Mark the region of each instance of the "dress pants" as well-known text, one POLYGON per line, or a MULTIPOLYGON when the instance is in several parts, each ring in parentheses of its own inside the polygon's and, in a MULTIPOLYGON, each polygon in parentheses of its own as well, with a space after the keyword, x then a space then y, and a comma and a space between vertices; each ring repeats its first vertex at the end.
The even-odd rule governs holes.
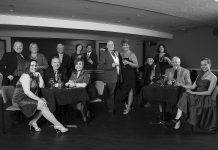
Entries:
POLYGON ((107 83, 107 90, 108 96, 107 94, 108 98, 107 96, 107 102, 108 112, 114 112, 115 106, 114 96, 115 98, 114 94, 115 96, 115 91, 117 83, 115 82, 113 83, 107 83))

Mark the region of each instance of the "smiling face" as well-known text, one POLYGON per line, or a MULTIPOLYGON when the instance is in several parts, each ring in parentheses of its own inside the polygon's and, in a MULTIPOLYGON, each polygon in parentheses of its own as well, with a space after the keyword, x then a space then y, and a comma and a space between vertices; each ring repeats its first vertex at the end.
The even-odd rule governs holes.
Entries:
POLYGON ((92 48, 89 44, 89 46, 87 46, 86 50, 87 48, 87 52, 92 52, 92 48))
POLYGON ((128 51, 130 46, 129 45, 128 43, 124 43, 122 44, 122 48, 124 51, 128 51))
POLYGON ((14 52, 21 53, 23 49, 23 44, 20 42, 15 42, 13 48, 13 49, 16 51, 14 52))
POLYGON ((82 45, 78 45, 76 48, 77 53, 80 54, 82 50, 82 45))
POLYGON ((160 45, 159 50, 160 53, 163 53, 165 50, 163 45, 160 45))
POLYGON ((35 73, 37 69, 37 65, 36 61, 31 61, 30 64, 30 71, 31 73, 35 73))
POLYGON ((53 58, 51 62, 51 65, 54 71, 57 71, 58 70, 60 66, 60 62, 59 58, 53 58))
POLYGON ((34 54, 38 52, 38 46, 36 44, 32 44, 30 47, 31 54, 32 53, 34 54))
POLYGON ((108 41, 107 44, 107 48, 109 51, 113 51, 114 49, 114 42, 112 41, 108 41))
POLYGON ((200 64, 201 64, 201 68, 203 72, 204 71, 205 72, 210 70, 211 66, 210 62, 209 64, 207 60, 202 60, 200 64))
POLYGON ((82 70, 84 65, 83 61, 78 61, 77 63, 76 61, 75 68, 77 71, 81 71, 82 70))
POLYGON ((172 65, 175 71, 178 67, 180 67, 180 65, 181 63, 179 58, 175 57, 172 59, 172 65))
POLYGON ((58 44, 57 47, 57 51, 59 54, 63 54, 64 52, 64 45, 62 44, 58 44))

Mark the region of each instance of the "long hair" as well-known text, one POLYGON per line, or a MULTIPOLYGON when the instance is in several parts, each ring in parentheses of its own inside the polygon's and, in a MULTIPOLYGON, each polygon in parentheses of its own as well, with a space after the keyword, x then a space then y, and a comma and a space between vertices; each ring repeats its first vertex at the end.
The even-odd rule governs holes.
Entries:
POLYGON ((38 63, 36 62, 38 61, 31 59, 27 61, 26 62, 24 68, 24 72, 28 74, 32 74, 30 72, 30 66, 31 62, 34 62, 38 63))

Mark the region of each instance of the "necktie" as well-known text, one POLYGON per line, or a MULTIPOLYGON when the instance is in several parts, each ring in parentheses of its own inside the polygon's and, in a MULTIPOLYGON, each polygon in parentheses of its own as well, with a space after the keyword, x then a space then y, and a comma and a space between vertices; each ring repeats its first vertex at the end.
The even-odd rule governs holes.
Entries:
POLYGON ((87 59, 89 59, 90 53, 91 52, 87 53, 87 59))
POLYGON ((177 77, 177 70, 175 70, 174 73, 174 78, 176 81, 177 77))
POLYGON ((110 53, 115 57, 116 57, 115 53, 113 52, 110 53))
POLYGON ((55 81, 58 81, 58 72, 56 70, 55 75, 55 81))
POLYGON ((59 57, 61 64, 63 59, 63 54, 60 54, 59 57))

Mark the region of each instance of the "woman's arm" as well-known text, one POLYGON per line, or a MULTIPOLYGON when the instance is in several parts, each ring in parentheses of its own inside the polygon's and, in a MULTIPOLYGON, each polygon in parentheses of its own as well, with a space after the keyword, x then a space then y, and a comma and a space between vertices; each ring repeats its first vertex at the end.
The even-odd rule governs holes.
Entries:
POLYGON ((40 73, 38 72, 37 71, 38 75, 37 75, 39 78, 39 88, 44 88, 45 86, 44 81, 40 73))
POLYGON ((202 95, 211 95, 211 94, 213 91, 216 85, 217 81, 217 77, 216 76, 212 74, 210 78, 210 83, 209 87, 207 91, 199 92, 191 92, 191 94, 202 95))
POLYGON ((23 88, 24 92, 28 97, 37 101, 41 101, 41 99, 36 95, 32 92, 30 90, 30 86, 31 80, 29 75, 28 74, 24 74, 20 77, 19 81, 20 81, 23 88))
POLYGON ((138 68, 138 63, 136 55, 133 53, 130 55, 130 58, 132 61, 133 62, 127 61, 129 63, 126 63, 130 65, 130 66, 134 68, 138 68))

